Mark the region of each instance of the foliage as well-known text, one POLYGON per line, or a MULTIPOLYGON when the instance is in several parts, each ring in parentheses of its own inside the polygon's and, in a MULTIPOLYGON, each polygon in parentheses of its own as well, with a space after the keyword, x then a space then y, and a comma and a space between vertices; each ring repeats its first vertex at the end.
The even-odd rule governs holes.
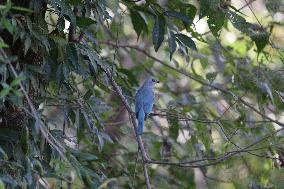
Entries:
POLYGON ((283 52, 283 20, 276 19, 279 14, 283 16, 283 1, 266 0, 264 3, 244 0, 244 4, 234 4, 227 0, 174 1, 138 0, 83 0, 36 0, 12 1, 8 0, 0 5, 0 70, 1 76, 0 101, 0 188, 144 188, 149 180, 153 188, 197 188, 204 184, 208 188, 283 188, 283 122, 284 99, 283 52), (139 139, 135 137, 131 115, 127 106, 133 107, 135 92, 147 75, 153 75, 163 83, 158 85, 156 103, 153 113, 146 122, 147 126, 146 132, 142 136, 150 161, 146 162, 143 156, 143 149, 138 151, 139 139), (197 30, 203 21, 207 22, 208 32, 202 33, 197 30), (257 14, 254 9, 255 2, 268 10, 257 14), (144 177, 144 163, 148 171, 149 179, 144 177))

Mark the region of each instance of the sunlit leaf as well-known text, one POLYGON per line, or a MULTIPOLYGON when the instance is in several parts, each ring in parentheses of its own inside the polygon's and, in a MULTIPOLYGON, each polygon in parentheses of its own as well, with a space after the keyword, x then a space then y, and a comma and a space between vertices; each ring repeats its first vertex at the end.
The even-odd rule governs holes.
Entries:
POLYGON ((193 50, 197 50, 197 48, 194 41, 189 37, 183 34, 175 34, 176 38, 186 46, 193 50))

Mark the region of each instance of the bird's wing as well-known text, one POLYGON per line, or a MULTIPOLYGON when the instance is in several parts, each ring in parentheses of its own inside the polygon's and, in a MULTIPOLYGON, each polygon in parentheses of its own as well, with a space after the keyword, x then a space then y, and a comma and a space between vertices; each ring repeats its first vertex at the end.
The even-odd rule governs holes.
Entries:
POLYGON ((146 116, 151 112, 153 107, 154 101, 154 92, 152 91, 150 91, 146 97, 145 102, 143 104, 143 108, 146 116))
POLYGON ((135 111, 137 119, 138 117, 138 113, 141 108, 143 108, 143 103, 144 99, 143 94, 141 90, 141 87, 137 92, 135 98, 135 111))
POLYGON ((141 108, 143 108, 143 110, 145 113, 145 117, 152 111, 154 100, 154 93, 152 89, 151 88, 141 87, 137 92, 135 98, 135 108, 136 116, 141 108))

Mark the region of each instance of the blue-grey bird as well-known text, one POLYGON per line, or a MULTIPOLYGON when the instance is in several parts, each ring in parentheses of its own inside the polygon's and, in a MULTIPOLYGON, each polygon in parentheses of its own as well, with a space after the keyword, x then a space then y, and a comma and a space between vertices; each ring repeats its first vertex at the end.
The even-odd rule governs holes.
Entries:
POLYGON ((147 117, 152 110, 154 102, 155 95, 154 94, 154 86, 157 82, 158 83, 160 82, 152 77, 150 77, 146 80, 145 80, 143 84, 139 89, 136 94, 135 99, 135 109, 136 117, 138 121, 138 125, 137 134, 140 135, 143 133, 144 124, 144 120, 148 119, 147 118, 147 117))

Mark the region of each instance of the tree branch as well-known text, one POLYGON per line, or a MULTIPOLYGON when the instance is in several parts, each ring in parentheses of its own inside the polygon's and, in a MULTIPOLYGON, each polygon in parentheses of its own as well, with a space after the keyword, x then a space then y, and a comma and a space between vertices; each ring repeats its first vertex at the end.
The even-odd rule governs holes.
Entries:
POLYGON ((148 156, 145 150, 143 142, 141 136, 137 134, 137 128, 138 128, 135 116, 135 114, 132 110, 127 101, 123 95, 120 88, 118 86, 112 76, 111 71, 102 67, 100 68, 104 71, 108 78, 115 91, 119 97, 126 109, 131 119, 132 124, 134 128, 136 137, 140 151, 141 151, 142 159, 144 166, 143 165, 145 180, 146 178, 147 189, 151 189, 151 186, 148 173, 147 164, 151 161, 148 156))
POLYGON ((246 153, 249 152, 262 149, 263 148, 248 149, 264 141, 278 133, 284 130, 284 128, 282 128, 277 130, 272 133, 268 134, 262 138, 250 144, 245 147, 238 150, 234 150, 226 153, 221 156, 214 158, 206 158, 202 159, 194 160, 179 162, 170 162, 158 160, 152 160, 147 163, 154 164, 167 165, 171 165, 181 167, 186 167, 197 168, 215 165, 220 163, 239 154, 246 152, 246 153), (204 162, 207 161, 213 161, 211 162, 205 163, 201 163, 199 162, 204 162))

